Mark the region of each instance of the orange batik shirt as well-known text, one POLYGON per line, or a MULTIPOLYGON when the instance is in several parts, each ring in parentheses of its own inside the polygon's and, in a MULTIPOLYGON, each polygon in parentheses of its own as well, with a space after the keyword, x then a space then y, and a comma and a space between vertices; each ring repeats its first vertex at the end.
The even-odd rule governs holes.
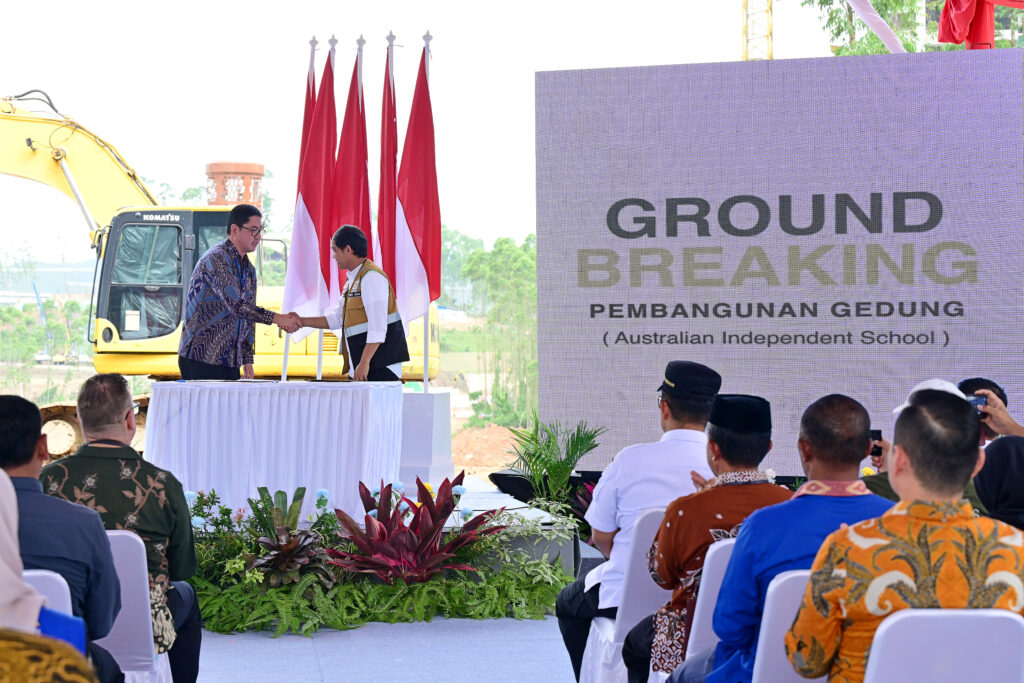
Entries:
POLYGON ((1024 533, 1014 527, 986 517, 976 518, 969 502, 942 503, 900 502, 881 517, 838 530, 827 537, 815 559, 807 591, 794 623, 785 640, 786 651, 797 672, 808 677, 830 676, 828 680, 853 683, 863 681, 870 647, 876 629, 889 614, 905 608, 1005 608, 1019 613, 1024 607, 1024 563, 1024 533))

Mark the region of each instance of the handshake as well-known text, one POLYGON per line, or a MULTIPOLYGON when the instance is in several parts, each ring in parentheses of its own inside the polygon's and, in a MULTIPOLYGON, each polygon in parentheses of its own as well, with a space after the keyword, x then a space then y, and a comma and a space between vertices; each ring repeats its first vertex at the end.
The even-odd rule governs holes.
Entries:
POLYGON ((291 312, 286 314, 278 313, 274 313, 273 323, 277 325, 287 333, 294 333, 303 326, 302 318, 296 312, 291 312))

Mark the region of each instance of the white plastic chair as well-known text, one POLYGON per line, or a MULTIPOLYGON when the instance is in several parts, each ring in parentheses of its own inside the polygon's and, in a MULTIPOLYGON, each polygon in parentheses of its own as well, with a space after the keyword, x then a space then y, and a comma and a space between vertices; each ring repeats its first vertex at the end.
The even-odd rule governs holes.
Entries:
POLYGON ((648 569, 647 554, 665 512, 665 508, 654 508, 641 513, 632 529, 630 558, 624 572, 620 603, 615 620, 599 616, 592 621, 582 663, 580 679, 582 683, 611 683, 627 680, 627 672, 621 655, 622 645, 627 634, 639 621, 655 612, 666 602, 669 594, 652 579, 648 569))
MULTIPOLYGON (((805 593, 811 570, 792 570, 783 572, 773 578, 768 587, 760 626, 753 670, 752 683, 803 683, 807 680, 795 672, 785 653, 784 641, 785 635, 791 627, 805 593)), ((812 680, 825 680, 821 678, 812 680)))
POLYGON ((712 622, 714 609, 736 538, 727 538, 711 544, 706 552, 686 652, 686 658, 718 644, 718 637, 713 633, 712 622))
POLYGON ((112 655, 125 675, 127 683, 171 683, 171 674, 167 654, 155 655, 146 552, 145 546, 141 538, 132 531, 111 530, 107 532, 121 591, 121 607, 108 636, 95 642, 112 655))
POLYGON ((935 609, 901 609, 885 619, 875 633, 868 659, 864 683, 903 683, 907 681, 927 681, 931 683, 961 683, 968 680, 989 683, 1024 683, 1024 618, 1012 611, 1000 609, 935 609))
POLYGON ((72 616, 72 606, 69 586, 63 576, 51 570, 34 569, 23 571, 23 580, 40 594, 44 596, 47 608, 72 616))

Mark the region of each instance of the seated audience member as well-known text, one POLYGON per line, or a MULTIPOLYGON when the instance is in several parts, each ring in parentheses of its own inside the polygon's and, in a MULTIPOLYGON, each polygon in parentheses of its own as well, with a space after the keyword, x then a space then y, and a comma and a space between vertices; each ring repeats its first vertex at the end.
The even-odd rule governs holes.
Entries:
POLYGON ((692 602, 698 590, 705 555, 712 542, 737 535, 741 522, 754 510, 790 499, 792 491, 772 484, 757 468, 771 447, 771 419, 769 401, 755 396, 720 394, 715 400, 708 422, 707 461, 715 477, 704 491, 676 499, 668 507, 649 553, 651 572, 657 582, 673 593, 671 601, 655 614, 640 621, 627 635, 622 652, 630 681, 646 681, 652 665, 655 671, 672 672, 684 657, 689 621, 692 617, 692 602))
POLYGON ((852 398, 835 394, 818 399, 802 414, 797 448, 807 480, 790 500, 754 511, 743 523, 731 556, 715 607, 713 628, 720 641, 717 646, 688 658, 673 676, 673 680, 733 683, 752 680, 754 660, 768 585, 775 576, 784 571, 810 568, 824 538, 844 525, 879 516, 893 506, 892 502, 874 495, 858 480, 860 464, 871 448, 869 416, 865 408, 852 398))
POLYGON ((57 680, 63 683, 96 683, 97 679, 85 658, 74 647, 63 641, 48 637, 0 627, 0 680, 22 683, 50 683, 57 680))
POLYGON ((595 544, 610 559, 589 572, 583 574, 561 591, 556 601, 556 613, 564 642, 578 681, 584 651, 591 623, 595 616, 614 618, 619 603, 624 572, 632 550, 630 541, 635 521, 647 509, 666 506, 680 494, 695 491, 689 473, 695 468, 708 474, 705 452, 707 440, 704 430, 712 404, 721 384, 721 377, 713 370, 697 363, 673 360, 666 367, 663 381, 658 390, 658 411, 663 434, 659 442, 631 446, 620 451, 604 472, 593 492, 593 498, 585 517, 592 528, 595 544))
POLYGON ((985 448, 985 464, 973 480, 978 494, 988 511, 988 516, 1024 530, 1024 437, 1014 436, 1007 436, 996 439, 985 448))
MULTIPOLYGON (((864 483, 871 492, 879 496, 895 502, 900 500, 890 481, 887 467, 880 467, 877 474, 866 476, 862 479, 864 483)), ((897 417, 902 410, 908 406, 912 397, 919 391, 926 390, 943 391, 966 400, 966 396, 952 383, 941 379, 931 379, 920 383, 912 389, 905 403, 892 411, 897 417)), ((963 491, 963 495, 971 504, 977 514, 986 514, 987 510, 978 495, 972 480, 968 480, 963 491)), ((887 454, 890 447, 888 442, 883 441, 883 459, 887 454)))
POLYGON ((195 573, 197 562, 192 533, 191 518, 181 485, 172 474, 147 462, 129 445, 136 431, 135 409, 127 382, 118 374, 99 374, 87 379, 81 388, 77 401, 78 417, 86 442, 76 453, 46 466, 40 476, 45 492, 94 509, 99 513, 106 528, 130 530, 138 534, 146 545, 155 644, 157 653, 168 652, 171 671, 176 683, 197 680, 201 640, 201 618, 195 591, 185 580, 195 573))
MULTIPOLYGON (((1000 400, 1003 406, 1008 406, 1008 398, 1003 388, 995 382, 981 377, 976 377, 963 380, 956 387, 965 395, 985 395, 977 393, 983 390, 994 393, 1000 400)), ((986 443, 996 439, 1000 434, 994 431, 992 427, 987 424, 983 420, 982 429, 983 438, 986 443)))
POLYGON ((18 505, 15 490, 7 474, 0 468, 0 681, 19 681, 35 682, 66 681, 73 683, 96 681, 92 669, 82 655, 67 643, 50 636, 40 622, 51 621, 50 615, 63 619, 57 626, 64 627, 76 625, 80 634, 84 634, 84 625, 80 619, 53 612, 43 607, 44 598, 22 580, 22 567, 18 542, 18 505), (37 630, 43 630, 43 635, 36 635, 37 630))
POLYGON ((49 460, 46 437, 41 434, 41 415, 34 404, 18 396, 0 396, 0 443, 5 447, 0 453, 0 466, 9 476, 16 492, 19 519, 18 534, 23 568, 51 570, 63 576, 69 586, 73 613, 85 621, 87 646, 99 679, 104 682, 123 681, 124 677, 112 656, 92 641, 107 636, 120 608, 120 588, 107 536, 98 513, 86 507, 45 495, 38 477, 42 468, 49 460))
POLYGON ((888 472, 901 501, 884 515, 836 531, 827 538, 815 558, 808 587, 791 630, 786 634, 786 651, 797 673, 808 678, 828 675, 833 680, 863 682, 869 649, 877 627, 892 612, 908 608, 1001 608, 1019 612, 1024 599, 1020 577, 1023 571, 1021 531, 988 517, 976 517, 961 493, 968 479, 980 469, 986 457, 980 447, 980 421, 974 407, 961 398, 943 391, 924 390, 914 393, 896 421, 893 447, 888 456, 888 472))

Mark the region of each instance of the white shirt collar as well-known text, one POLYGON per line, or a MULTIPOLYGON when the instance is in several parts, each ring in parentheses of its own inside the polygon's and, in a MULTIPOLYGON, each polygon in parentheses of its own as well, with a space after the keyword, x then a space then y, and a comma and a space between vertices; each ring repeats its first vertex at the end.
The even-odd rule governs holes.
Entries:
POLYGON ((691 429, 680 429, 669 430, 664 432, 660 440, 661 442, 672 440, 692 441, 698 443, 707 443, 707 437, 705 432, 691 429))

